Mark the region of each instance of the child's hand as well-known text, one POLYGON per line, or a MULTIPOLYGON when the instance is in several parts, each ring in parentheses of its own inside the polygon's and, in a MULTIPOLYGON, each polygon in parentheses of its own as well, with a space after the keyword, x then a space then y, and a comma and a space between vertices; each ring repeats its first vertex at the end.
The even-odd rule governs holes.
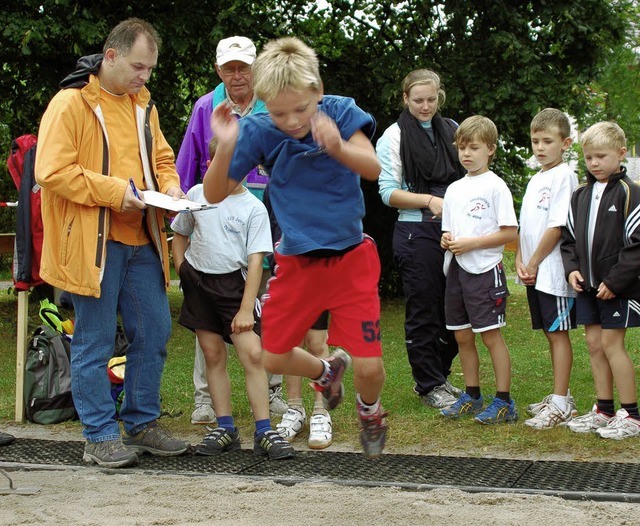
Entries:
POLYGON ((584 286, 584 279, 579 271, 574 271, 569 274, 568 279, 570 286, 577 292, 584 292, 583 284, 584 286))
POLYGON ((233 143, 235 145, 239 132, 239 125, 238 120, 231 110, 231 106, 226 103, 220 103, 214 110, 211 116, 210 123, 214 136, 216 136, 220 145, 233 143))
POLYGON ((454 239, 452 238, 448 244, 448 249, 455 255, 461 255, 475 249, 476 238, 462 238, 454 239))
POLYGON ((443 205, 444 201, 442 197, 432 196, 429 202, 429 207, 428 207, 434 216, 440 218, 442 217, 443 205))
POLYGON ((231 324, 231 328, 233 333, 239 333, 251 330, 253 329, 255 322, 253 314, 253 311, 246 311, 240 310, 233 319, 231 324))
POLYGON ((517 260, 515 264, 516 271, 519 278, 523 284, 529 286, 534 285, 536 280, 536 276, 529 273, 527 267, 522 262, 517 260))
POLYGON ((448 250, 449 248, 449 244, 450 242, 453 238, 452 234, 449 232, 444 232, 441 237, 441 246, 444 250, 448 250))
POLYGON ((342 138, 335 122, 323 112, 318 111, 311 121, 311 130, 314 141, 330 155, 333 156, 340 153, 342 146, 342 138))
POLYGON ((613 299, 616 297, 615 293, 614 293, 602 282, 597 289, 598 291, 596 298, 603 300, 608 300, 613 299))

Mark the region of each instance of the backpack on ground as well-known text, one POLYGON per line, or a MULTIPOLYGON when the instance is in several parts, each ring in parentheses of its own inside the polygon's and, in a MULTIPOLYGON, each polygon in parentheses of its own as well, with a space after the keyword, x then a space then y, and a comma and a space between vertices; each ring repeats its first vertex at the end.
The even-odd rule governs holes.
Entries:
POLYGON ((71 389, 70 345, 67 338, 46 325, 41 325, 36 328, 27 348, 24 382, 24 394, 25 416, 31 422, 42 424, 51 424, 77 418, 77 414, 74 406, 71 389))

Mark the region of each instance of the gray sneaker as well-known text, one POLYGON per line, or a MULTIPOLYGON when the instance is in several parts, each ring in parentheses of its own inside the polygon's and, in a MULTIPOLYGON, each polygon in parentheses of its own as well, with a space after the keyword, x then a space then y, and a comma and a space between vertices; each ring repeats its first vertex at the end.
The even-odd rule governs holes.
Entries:
POLYGON ((457 402, 457 398, 450 393, 445 383, 444 385, 437 386, 425 395, 421 395, 421 400, 425 406, 441 409, 447 408, 457 402))
POLYGON ((448 380, 446 380, 444 385, 448 392, 454 396, 454 397, 459 398, 462 394, 462 390, 455 386, 448 380))
POLYGON ((95 463, 103 467, 118 468, 133 465, 138 462, 138 458, 135 452, 126 449, 120 437, 116 439, 99 442, 86 442, 83 457, 83 461, 89 463, 95 463))
POLYGON ((269 408, 271 416, 279 416, 283 415, 287 412, 288 408, 287 402, 283 398, 282 393, 282 389, 281 385, 276 385, 269 388, 269 408))
POLYGON ((189 442, 173 438, 169 432, 159 426, 157 421, 153 421, 148 424, 146 428, 132 436, 126 435, 123 440, 124 446, 129 450, 142 453, 147 452, 155 455, 164 456, 176 456, 185 452, 190 446, 189 442))

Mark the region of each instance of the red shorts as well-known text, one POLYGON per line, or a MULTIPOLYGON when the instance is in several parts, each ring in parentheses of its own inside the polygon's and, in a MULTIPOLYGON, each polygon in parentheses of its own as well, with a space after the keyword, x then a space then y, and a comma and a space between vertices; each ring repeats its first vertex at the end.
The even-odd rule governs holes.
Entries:
POLYGON ((262 323, 262 346, 268 353, 285 354, 300 343, 307 331, 324 311, 330 311, 329 337, 328 344, 341 346, 355 357, 378 357, 382 355, 380 336, 380 303, 378 291, 378 283, 380 275, 380 263, 375 242, 366 236, 362 243, 343 255, 330 257, 290 256, 276 254, 277 269, 263 296, 262 323))

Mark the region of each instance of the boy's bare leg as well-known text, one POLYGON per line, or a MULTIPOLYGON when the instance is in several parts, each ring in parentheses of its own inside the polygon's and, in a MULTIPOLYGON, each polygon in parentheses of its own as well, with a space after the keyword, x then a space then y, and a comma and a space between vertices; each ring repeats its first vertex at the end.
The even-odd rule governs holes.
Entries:
POLYGON ((597 398, 603 400, 613 400, 613 376, 609 362, 604 352, 602 344, 602 329, 600 325, 591 324, 593 325, 585 325, 586 340, 590 357, 590 361, 595 388, 597 398))
POLYGON ((500 329, 493 329, 481 333, 483 342, 488 349, 491 356, 494 370, 496 385, 497 392, 509 392, 511 385, 511 362, 508 348, 504 340, 500 329))
POLYGON ((353 362, 354 380, 354 387, 363 402, 370 405, 378 401, 385 381, 385 372, 382 359, 381 357, 374 357, 364 358, 352 357, 353 362))
POLYGON ((231 393, 229 377, 227 371, 227 349, 222 337, 219 335, 209 331, 196 330, 196 333, 206 361, 207 380, 215 412, 217 416, 229 416, 232 414, 231 407, 231 393))
POLYGON ((549 342, 554 380, 553 394, 561 396, 566 396, 569 388, 570 379, 573 361, 573 351, 568 331, 555 331, 551 332, 543 331, 549 342))
POLYGON ((272 373, 277 374, 294 375, 314 379, 321 377, 324 372, 324 366, 322 361, 299 347, 295 347, 288 352, 281 354, 270 353, 267 349, 263 354, 263 362, 266 370, 272 373))
POLYGON ((607 359, 618 391, 619 399, 621 404, 633 404, 637 402, 637 397, 635 371, 633 363, 625 347, 625 337, 626 329, 602 329, 602 343, 605 355, 607 359))
POLYGON ((459 355, 465 386, 479 386, 479 359, 475 339, 475 334, 470 328, 455 331, 455 337, 458 344, 459 351, 459 355))
POLYGON ((248 399, 252 409, 255 421, 269 419, 269 384, 266 372, 262 363, 262 351, 261 342, 259 336, 252 331, 248 331, 237 334, 232 334, 231 337, 239 359, 245 373, 245 381, 248 399))

